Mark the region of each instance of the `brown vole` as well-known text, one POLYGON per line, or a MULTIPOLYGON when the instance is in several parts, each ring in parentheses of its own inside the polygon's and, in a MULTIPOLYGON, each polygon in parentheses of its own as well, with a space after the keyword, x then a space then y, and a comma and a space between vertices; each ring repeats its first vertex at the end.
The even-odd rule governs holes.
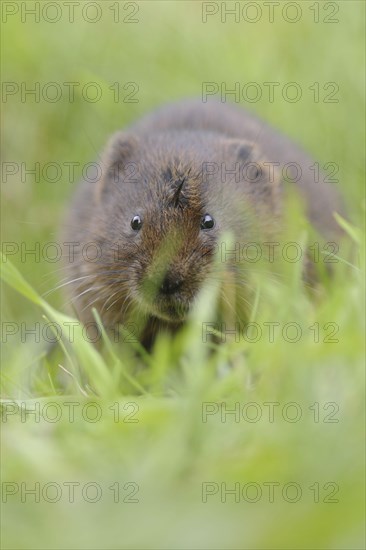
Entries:
MULTIPOLYGON (((95 322, 90 308, 97 308, 105 326, 110 329, 126 322, 131 311, 141 311, 146 326, 139 337, 146 345, 150 344, 154 334, 162 327, 176 328, 185 320, 202 285, 212 270, 214 253, 221 235, 228 231, 240 243, 271 241, 281 223, 281 211, 283 200, 283 168, 286 164, 286 175, 298 181, 293 185, 304 198, 309 218, 324 235, 338 230, 332 213, 339 210, 338 198, 329 184, 314 182, 311 166, 315 162, 290 140, 242 108, 216 102, 202 103, 197 100, 188 100, 162 107, 125 130, 114 135, 107 146, 101 160, 102 174, 96 183, 85 181, 81 183, 72 202, 63 237, 64 242, 80 243, 75 249, 75 257, 70 258, 70 247, 66 255, 69 271, 67 287, 76 313, 84 323, 95 322)), ((246 283, 236 280, 237 285, 246 283)))

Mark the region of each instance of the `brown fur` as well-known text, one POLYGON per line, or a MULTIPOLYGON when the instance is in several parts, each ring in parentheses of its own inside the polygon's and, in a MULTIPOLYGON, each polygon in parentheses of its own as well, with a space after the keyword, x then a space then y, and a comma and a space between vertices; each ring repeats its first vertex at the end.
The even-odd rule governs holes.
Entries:
POLYGON ((96 242, 102 255, 97 261, 89 261, 79 253, 68 266, 71 283, 67 286, 75 311, 84 323, 93 322, 91 307, 98 309, 105 326, 110 329, 135 318, 139 311, 144 320, 139 337, 149 347, 157 331, 167 327, 174 330, 183 323, 213 265, 213 257, 221 235, 227 230, 240 242, 272 240, 280 224, 283 201, 283 186, 280 169, 286 162, 298 162, 303 168, 304 175, 297 187, 306 202, 309 217, 324 233, 336 230, 332 212, 340 208, 335 193, 322 184, 316 185, 308 178, 306 168, 314 162, 288 139, 248 113, 235 107, 218 103, 202 104, 198 101, 187 101, 165 107, 143 118, 132 127, 113 136, 102 157, 103 175, 97 183, 84 182, 79 186, 66 220, 63 241, 96 242), (202 218, 207 213, 215 219, 215 227, 206 231, 200 228, 202 218), (144 223, 138 232, 131 229, 131 218, 140 215, 144 223), (279 162, 280 166, 271 175, 266 161, 279 162))

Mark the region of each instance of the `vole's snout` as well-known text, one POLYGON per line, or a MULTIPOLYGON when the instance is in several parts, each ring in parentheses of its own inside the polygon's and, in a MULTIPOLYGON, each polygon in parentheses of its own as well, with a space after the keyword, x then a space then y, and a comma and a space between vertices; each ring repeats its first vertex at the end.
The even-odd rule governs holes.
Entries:
POLYGON ((160 286, 159 290, 160 294, 165 295, 174 295, 181 290, 183 283, 183 279, 175 274, 167 273, 164 278, 160 286))

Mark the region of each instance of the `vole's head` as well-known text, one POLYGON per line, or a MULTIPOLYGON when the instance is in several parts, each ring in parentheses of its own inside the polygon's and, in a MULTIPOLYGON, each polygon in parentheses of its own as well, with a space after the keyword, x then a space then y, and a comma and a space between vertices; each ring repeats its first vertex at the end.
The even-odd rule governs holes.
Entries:
MULTIPOLYGON (((121 284, 120 300, 116 305, 123 310, 131 302, 140 307, 145 313, 169 322, 178 323, 185 319, 204 281, 212 274, 213 260, 221 232, 230 230, 237 234, 244 234, 250 225, 248 208, 245 215, 245 199, 240 206, 240 198, 251 195, 251 190, 233 179, 233 174, 225 164, 229 174, 226 183, 222 173, 222 164, 229 159, 243 163, 250 158, 252 153, 251 146, 234 140, 226 140, 223 147, 216 136, 180 134, 156 134, 153 139, 118 134, 113 137, 103 158, 104 174, 97 188, 96 201, 104 260, 114 274, 114 281, 119 272, 121 284)), ((111 288, 111 292, 116 292, 118 298, 118 290, 111 288)))

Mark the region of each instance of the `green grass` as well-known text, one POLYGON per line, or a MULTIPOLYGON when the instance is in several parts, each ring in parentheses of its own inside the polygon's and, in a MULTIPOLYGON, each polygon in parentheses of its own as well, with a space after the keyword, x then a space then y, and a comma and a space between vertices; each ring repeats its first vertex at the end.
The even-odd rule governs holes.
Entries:
MULTIPOLYGON (((3 24, 2 72, 4 82, 99 82, 104 94, 99 102, 87 103, 78 92, 74 102, 21 102, 19 95, 9 98, 5 106, 3 161, 24 163, 79 162, 73 184, 65 177, 52 184, 43 177, 22 182, 19 172, 2 183, 2 241, 27 245, 57 241, 60 221, 85 163, 93 161, 109 135, 159 103, 181 97, 201 95, 201 82, 270 82, 299 82, 304 98, 297 103, 259 101, 248 106, 303 144, 322 164, 330 161, 339 163, 339 179, 349 213, 346 228, 355 249, 352 257, 342 249, 331 280, 325 278, 314 298, 303 287, 296 263, 287 273, 287 285, 278 285, 262 277, 251 319, 263 328, 265 322, 298 323, 303 333, 298 343, 287 342, 279 333, 272 344, 264 332, 259 342, 229 340, 216 348, 202 342, 202 322, 211 318, 215 296, 204 292, 192 320, 176 339, 159 338, 151 354, 143 353, 135 343, 109 344, 98 350, 82 338, 82 327, 76 327, 73 343, 64 338, 48 356, 46 342, 29 334, 22 343, 22 328, 72 322, 61 292, 43 296, 60 282, 59 265, 13 253, 2 265, 3 295, 2 328, 20 326, 18 333, 2 340, 2 491, 2 548, 155 548, 265 548, 278 549, 363 548, 364 478, 364 252, 364 181, 363 2, 339 2, 339 24, 312 23, 308 2, 302 2, 304 16, 297 25, 278 19, 272 25, 265 18, 256 24, 221 23, 217 17, 201 24, 201 2, 153 2, 140 2, 139 24, 114 24, 106 1, 101 21, 93 25, 75 17, 75 23, 22 23, 16 15, 3 24), (139 83, 138 103, 115 103, 108 87, 117 81, 139 83), (339 103, 315 103, 308 89, 314 82, 339 84, 339 103), (221 482, 240 490, 238 503, 232 493, 222 502, 221 482), (40 483, 40 502, 23 492, 40 483), (72 503, 69 497, 69 482, 78 483, 72 503), (337 327, 336 342, 323 341, 337 327), (314 341, 314 324, 319 323, 319 342, 314 341), (269 499, 269 483, 275 483, 273 502, 269 499), (86 484, 93 483, 102 493, 94 504, 95 487, 86 484), (295 490, 302 491, 297 502, 290 502, 295 490), (268 403, 274 403, 274 417, 271 423, 268 403), (225 408, 238 411, 241 415, 224 414, 225 408), (60 501, 49 503, 59 489, 60 501), (296 412, 301 415, 297 422, 289 421, 296 412), (203 498, 204 488, 212 493, 203 498)), ((292 219, 292 230, 310 242, 310 236, 292 219)))

